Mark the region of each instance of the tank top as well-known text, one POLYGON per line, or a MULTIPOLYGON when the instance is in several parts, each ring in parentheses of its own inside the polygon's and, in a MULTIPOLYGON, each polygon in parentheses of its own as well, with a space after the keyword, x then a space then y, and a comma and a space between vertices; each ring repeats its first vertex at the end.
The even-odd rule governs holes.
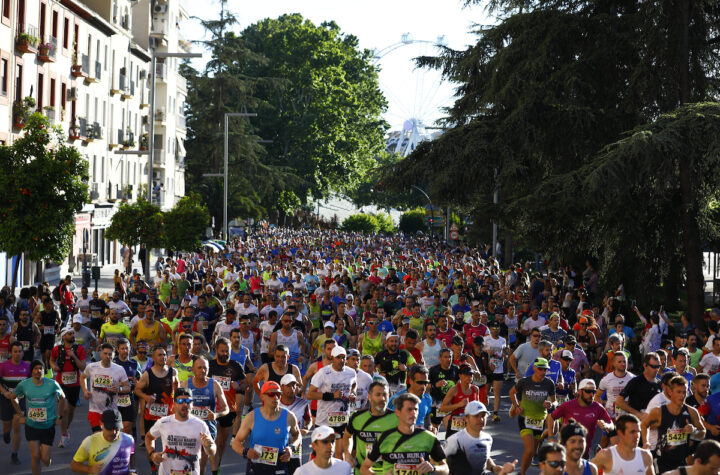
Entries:
POLYGON ((136 341, 159 342, 159 334, 160 324, 158 321, 154 321, 152 327, 147 327, 141 320, 138 324, 138 330, 136 336, 136 341))
POLYGON ((273 381, 280 384, 280 381, 285 374, 293 374, 292 369, 295 365, 288 364, 288 368, 286 372, 282 374, 279 374, 274 371, 272 363, 268 363, 268 380, 273 381))
MULTIPOLYGON (((40 312, 41 318, 41 325, 44 327, 55 327, 56 321, 56 313, 54 310, 49 312, 42 311, 40 312)), ((47 334, 43 328, 41 331, 43 335, 47 334)))
POLYGON ((144 416, 146 420, 157 420, 172 413, 173 403, 173 376, 174 370, 169 367, 167 375, 161 378, 157 377, 151 369, 147 370, 149 379, 145 393, 155 396, 155 402, 151 404, 146 404, 144 416))
POLYGON ((10 334, 7 334, 4 338, 0 339, 0 362, 6 361, 9 357, 9 352, 10 334))
MULTIPOLYGON (((280 402, 281 406, 294 414, 297 420, 300 429, 304 429, 304 418, 307 406, 308 406, 308 401, 300 397, 296 397, 291 405, 285 405, 280 402)), ((301 461, 302 459, 302 444, 298 444, 297 448, 292 451, 291 458, 301 461)))
POLYGON ((251 357, 251 359, 254 359, 253 349, 254 349, 255 338, 252 332, 248 332, 248 337, 244 337, 241 332, 240 335, 240 341, 241 345, 248 349, 250 353, 251 357))
POLYGON ((194 362, 196 358, 196 355, 191 355, 191 360, 187 363, 181 363, 179 355, 175 355, 175 368, 178 374, 178 380, 182 382, 183 381, 187 381, 192 375, 192 369, 194 362))
POLYGON ((689 453, 689 434, 683 433, 684 427, 692 421, 687 407, 684 403, 678 416, 673 414, 668 410, 667 405, 661 406, 661 422, 657 430, 659 437, 656 450, 660 462, 667 465, 668 463, 677 462, 678 465, 682 464, 689 453))
POLYGON ((241 345, 240 351, 236 352, 235 351, 231 346, 230 351, 230 359, 235 361, 239 363, 244 369, 247 356, 247 355, 245 351, 244 345, 241 345))
POLYGON ((34 335, 33 328, 31 323, 25 326, 18 322, 16 334, 16 338, 23 346, 24 353, 23 360, 30 361, 32 360, 34 352, 34 335))
POLYGON ((287 418, 288 410, 284 408, 281 409, 282 412, 276 420, 270 421, 266 420, 262 415, 260 407, 253 410, 254 416, 254 422, 247 447, 254 447, 257 445, 277 449, 279 453, 287 447, 289 440, 289 432, 287 426, 287 418))
MULTIPOLYGON (((312 411, 317 411, 318 405, 318 400, 311 400, 310 404, 312 405, 310 406, 312 411)), ((324 366, 323 360, 322 358, 317 361, 317 370, 315 374, 324 366)))
POLYGON ((634 449, 634 458, 629 461, 624 459, 618 454, 616 446, 611 446, 610 450, 612 458, 612 470, 604 473, 606 475, 643 475, 646 470, 645 464, 642 455, 641 449, 637 448, 634 449))
POLYGON ((382 339, 382 333, 378 332, 378 335, 374 339, 369 337, 369 333, 365 333, 363 340, 363 344, 362 355, 371 355, 373 356, 383 350, 382 339))
MULTIPOLYGON (((451 402, 452 404, 456 404, 467 398, 468 402, 479 400, 479 389, 475 386, 471 384, 469 387, 470 389, 470 394, 464 394, 462 388, 458 383, 458 389, 457 393, 453 398, 451 402)), ((458 408, 452 411, 452 415, 456 416, 464 414, 464 408, 458 408)))
MULTIPOLYGON (((592 471, 588 462, 588 460, 582 458, 579 460, 579 464, 583 465, 582 475, 592 475, 592 471)), ((568 473, 564 471, 563 475, 568 475, 568 473)))
POLYGON ((211 434, 216 435, 216 421, 212 421, 208 420, 208 410, 215 412, 216 410, 216 400, 214 392, 214 380, 209 377, 207 385, 203 388, 199 388, 194 385, 193 379, 192 377, 187 380, 188 384, 187 387, 191 390, 193 402, 191 412, 191 414, 201 419, 207 424, 211 434))
POLYGON ((286 346, 290 352, 288 362, 290 364, 297 364, 299 355, 299 346, 297 336, 297 330, 293 329, 290 336, 285 336, 280 329, 277 333, 276 344, 286 346))
POLYGON ((424 342, 422 353, 423 359, 425 363, 426 367, 431 367, 437 365, 439 362, 439 356, 441 349, 440 341, 436 339, 434 345, 430 346, 427 339, 423 340, 423 344, 424 342))

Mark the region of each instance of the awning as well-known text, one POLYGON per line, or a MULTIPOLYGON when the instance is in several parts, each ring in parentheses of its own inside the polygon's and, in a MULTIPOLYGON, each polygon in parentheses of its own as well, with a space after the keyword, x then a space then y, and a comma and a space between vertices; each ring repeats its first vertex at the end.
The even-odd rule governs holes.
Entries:
POLYGON ((203 242, 203 247, 209 248, 212 249, 217 252, 222 252, 223 250, 223 246, 215 242, 209 241, 205 241, 207 242, 203 242))
POLYGON ((184 139, 180 138, 176 138, 177 144, 177 149, 178 155, 179 155, 184 158, 186 155, 186 151, 184 145, 184 139))

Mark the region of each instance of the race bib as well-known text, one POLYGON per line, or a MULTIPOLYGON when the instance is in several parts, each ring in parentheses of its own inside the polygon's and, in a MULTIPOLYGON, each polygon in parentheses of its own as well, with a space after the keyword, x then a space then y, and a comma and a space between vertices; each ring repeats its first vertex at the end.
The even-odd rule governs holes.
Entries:
POLYGON ((231 379, 228 377, 217 376, 213 376, 213 379, 218 382, 219 386, 221 387, 223 391, 229 391, 231 388, 231 379))
POLYGON ((347 413, 343 412, 330 412, 328 415, 328 425, 331 427, 338 427, 343 425, 347 423, 348 419, 347 413))
POLYGON ((538 430, 543 430, 544 419, 536 419, 525 417, 525 426, 527 429, 538 430))
POLYGON ((47 335, 51 334, 55 334, 55 327, 53 326, 43 326, 43 334, 47 335))
POLYGON ((93 387, 98 388, 108 388, 112 387, 113 383, 112 379, 110 376, 104 375, 96 375, 93 381, 93 387))
POLYGON ((445 412, 441 411, 438 409, 436 409, 436 417, 441 418, 443 418, 449 415, 451 413, 449 412, 445 412))
POLYGON ((153 403, 148 406, 148 412, 151 416, 156 417, 164 417, 168 415, 169 411, 169 405, 165 404, 153 403))
POLYGON ((417 465, 403 464, 395 464, 393 473, 396 475, 419 475, 418 467, 417 465))
POLYGON ((300 444, 297 446, 293 446, 291 449, 291 458, 296 459, 301 459, 302 453, 302 445, 300 444))
POLYGON ((627 414, 627 412, 617 406, 617 404, 614 405, 615 415, 616 417, 625 414, 627 414))
POLYGON ((503 360, 500 358, 490 358, 489 363, 490 364, 494 366, 494 372, 498 372, 497 371, 498 368, 502 369, 503 367, 503 360))
POLYGON ((119 396, 118 401, 117 403, 118 407, 129 407, 131 404, 131 399, 129 394, 123 394, 119 396))
POLYGON ((268 447, 264 446, 256 445, 254 449, 256 452, 260 453, 260 457, 253 462, 260 463, 273 466, 277 465, 279 457, 279 449, 274 447, 268 447))
POLYGON ((77 383, 77 373, 75 372, 63 372, 61 376, 61 383, 64 385, 68 385, 77 383))
POLYGON ((480 375, 475 377, 475 384, 478 386, 483 386, 487 384, 487 377, 484 375, 480 375))
POLYGON ((668 429, 666 436, 667 446, 678 446, 686 444, 688 436, 688 434, 684 432, 684 429, 668 429))
POLYGON ((466 427, 466 423, 463 415, 457 415, 452 417, 451 422, 451 430, 456 431, 460 431, 462 430, 466 427))
POLYGON ((200 406, 195 407, 195 406, 190 410, 191 414, 198 418, 202 420, 207 420, 208 418, 208 412, 209 408, 208 407, 200 406))
POLYGON ((20 342, 22 345, 23 351, 28 351, 30 348, 30 342, 28 341, 20 341, 20 342))
POLYGON ((560 404, 561 404, 568 401, 570 396, 562 394, 558 394, 556 398, 559 405, 560 404))
POLYGON ((47 422, 47 409, 44 407, 38 407, 34 408, 28 408, 27 413, 27 418, 32 421, 39 423, 43 423, 47 422))

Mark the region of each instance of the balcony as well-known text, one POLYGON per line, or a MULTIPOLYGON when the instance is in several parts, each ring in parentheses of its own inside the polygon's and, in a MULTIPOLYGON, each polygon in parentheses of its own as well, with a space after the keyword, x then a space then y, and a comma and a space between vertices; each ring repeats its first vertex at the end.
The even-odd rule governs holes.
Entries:
POLYGON ((166 108, 159 108, 155 110, 154 118, 155 122, 162 123, 164 123, 166 118, 165 109, 166 108))
POLYGON ((156 38, 160 40, 166 40, 169 30, 168 19, 164 16, 155 16, 152 21, 150 36, 156 38))
POLYGON ((122 142, 121 141, 123 150, 126 150, 137 145, 135 144, 134 133, 132 132, 127 132, 125 136, 125 138, 122 142))
POLYGON ((93 200, 97 200, 99 197, 99 183, 95 182, 94 181, 91 185, 90 194, 90 199, 93 200))
POLYGON ((129 15, 124 15, 121 19, 121 27, 127 30, 130 28, 130 19, 129 15))
POLYGON ((88 75, 85 79, 86 83, 95 83, 101 80, 102 69, 102 65, 99 61, 95 61, 94 64, 94 74, 92 77, 88 75))
POLYGON ((50 106, 47 106, 43 108, 43 114, 49 121, 51 125, 55 125, 57 123, 56 120, 56 111, 54 107, 50 106))
POLYGON ((37 27, 27 24, 25 25, 20 25, 16 33, 16 50, 25 53, 36 53, 39 42, 40 41, 37 27))
POLYGON ((77 117, 76 122, 78 126, 78 137, 82 138, 84 139, 88 137, 88 126, 87 119, 83 117, 77 117))
POLYGON ((52 63, 56 61, 57 39, 53 36, 47 35, 44 40, 38 47, 38 60, 42 62, 50 62, 52 63))
POLYGON ((157 62, 156 65, 155 73, 157 82, 158 81, 163 82, 163 83, 167 81, 167 71, 166 64, 163 62, 157 62))
POLYGON ((178 91, 184 95, 187 95, 187 81, 184 77, 179 74, 178 74, 176 78, 176 82, 178 91))
POLYGON ((81 57, 81 71, 84 77, 88 77, 90 74, 90 63, 88 55, 83 54, 81 57))
POLYGON ((183 115, 179 115, 179 113, 176 117, 177 120, 176 123, 177 128, 184 129, 186 129, 186 117, 183 115))
POLYGON ((152 204, 153 204, 161 208, 165 207, 164 206, 165 198, 165 192, 163 191, 153 191, 152 200, 152 204))

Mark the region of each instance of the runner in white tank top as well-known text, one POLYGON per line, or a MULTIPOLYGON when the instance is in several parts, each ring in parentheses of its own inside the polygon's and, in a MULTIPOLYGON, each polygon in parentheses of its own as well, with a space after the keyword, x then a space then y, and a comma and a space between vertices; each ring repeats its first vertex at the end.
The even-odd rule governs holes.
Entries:
POLYGON ((437 365, 439 362, 439 355, 442 348, 440 340, 435 339, 433 344, 431 345, 428 339, 423 340, 422 352, 423 359, 427 367, 431 367, 437 365))
POLYGON ((278 330, 276 333, 276 345, 284 345, 289 349, 290 353, 288 363, 298 365, 298 358, 300 354, 300 349, 298 341, 297 330, 293 329, 290 336, 285 336, 282 330, 278 330))
POLYGON ((643 450, 636 447, 634 450, 634 458, 630 461, 626 460, 620 456, 615 445, 610 447, 610 452, 612 456, 612 470, 603 472, 606 475, 642 475, 646 473, 647 467, 645 462, 643 459, 643 450))
POLYGON ((653 458, 650 452, 638 447, 640 440, 640 421, 633 415, 625 414, 618 417, 616 421, 618 444, 597 453, 591 462, 606 475, 649 475, 653 473, 653 458))

